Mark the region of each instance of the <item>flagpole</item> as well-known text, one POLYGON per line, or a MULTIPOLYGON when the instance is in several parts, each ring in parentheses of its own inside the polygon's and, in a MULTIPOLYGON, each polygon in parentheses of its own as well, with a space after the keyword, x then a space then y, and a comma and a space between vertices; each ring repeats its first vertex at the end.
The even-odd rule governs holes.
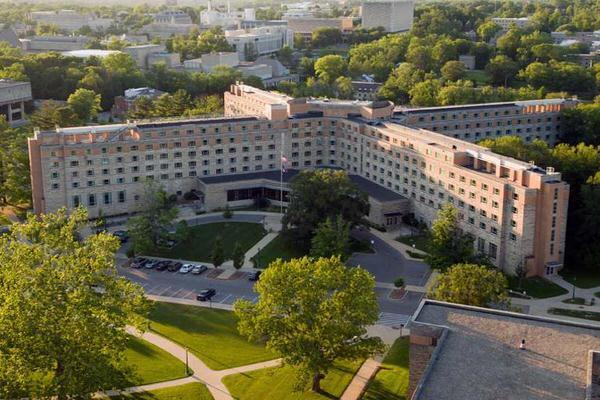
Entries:
POLYGON ((281 131, 280 160, 280 214, 284 215, 283 214, 283 159, 284 137, 284 133, 285 132, 281 131))

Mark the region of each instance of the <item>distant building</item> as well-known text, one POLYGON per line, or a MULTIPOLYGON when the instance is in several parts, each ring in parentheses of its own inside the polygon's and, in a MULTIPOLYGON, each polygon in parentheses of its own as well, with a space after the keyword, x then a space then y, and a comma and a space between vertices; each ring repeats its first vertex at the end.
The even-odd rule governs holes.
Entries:
POLYGON ((161 95, 165 93, 165 92, 152 88, 146 87, 140 88, 134 88, 125 90, 123 96, 119 96, 115 97, 114 105, 111 111, 113 115, 117 116, 121 116, 126 114, 134 110, 134 101, 141 97, 146 97, 153 100, 161 95))
POLYGON ((372 101, 377 99, 378 92, 382 84, 381 83, 364 81, 352 81, 352 85, 354 93, 353 97, 357 100, 362 101, 372 101))
POLYGON ((103 44, 107 44, 115 40, 119 40, 127 43, 136 44, 144 44, 148 42, 148 36, 144 34, 139 35, 129 34, 123 34, 121 35, 115 35, 109 36, 106 40, 102 41, 103 44))
POLYGON ((22 50, 27 53, 37 53, 53 51, 61 52, 64 51, 83 50, 91 39, 86 36, 34 36, 26 39, 20 39, 21 47, 22 50))
POLYGON ((322 14, 330 12, 330 6, 326 3, 321 2, 303 1, 305 2, 291 3, 286 4, 286 10, 283 15, 283 19, 302 18, 313 18, 320 13, 322 14))
POLYGON ((89 27, 93 30, 99 30, 109 28, 114 22, 114 20, 110 18, 100 18, 92 13, 83 14, 73 10, 62 10, 58 11, 35 11, 30 13, 31 20, 39 24, 50 24, 56 26, 63 31, 72 32, 76 31, 85 26, 89 27))
POLYGON ((576 322, 429 300, 423 300, 410 323, 409 372, 409 388, 406 398, 414 400, 461 400, 470 399, 485 400, 508 399, 546 400, 550 399, 573 400, 594 400, 600 398, 600 327, 584 320, 576 322))
POLYGON ((285 45, 293 48, 293 34, 286 26, 273 26, 271 27, 262 27, 253 29, 241 30, 235 30, 225 31, 225 36, 228 43, 233 46, 234 50, 238 53, 240 60, 247 61, 250 54, 257 56, 272 54, 276 53, 285 45))
POLYGON ((590 45, 595 41, 600 41, 600 29, 599 31, 589 32, 572 32, 574 33, 566 32, 551 32, 551 36, 555 44, 559 44, 566 40, 573 40, 590 45))
POLYGON ((362 27, 367 29, 383 27, 386 32, 399 32, 408 31, 412 26, 414 11, 414 0, 366 0, 362 2, 361 10, 362 22, 362 27))
POLYGON ((288 18, 287 23, 288 29, 292 31, 295 34, 300 34, 304 39, 310 40, 314 31, 323 28, 333 28, 338 29, 343 33, 350 33, 353 29, 353 18, 288 18))
POLYGON ((225 12, 213 9, 211 0, 209 0, 207 6, 206 10, 201 11, 200 16, 200 25, 203 27, 210 27, 219 26, 225 28, 229 28, 238 27, 241 21, 246 20, 256 20, 255 10, 252 8, 246 8, 241 11, 232 11, 231 8, 230 2, 227 3, 227 11, 225 12))
POLYGON ((471 55, 459 55, 459 62, 463 63, 466 69, 470 70, 474 70, 476 66, 476 57, 471 55))
POLYGON ((118 54, 122 51, 114 50, 88 49, 84 49, 82 50, 76 50, 68 51, 61 53, 65 56, 75 57, 80 58, 87 58, 91 57, 104 58, 108 56, 114 54, 118 54))
POLYGON ((528 26, 530 22, 528 17, 513 18, 495 17, 491 20, 501 27, 503 31, 507 31, 510 27, 513 23, 517 28, 524 28, 528 26))
POLYGON ((193 24, 192 18, 188 14, 183 11, 179 10, 165 10, 154 15, 154 22, 160 24, 193 24))
POLYGON ((0 31, 0 41, 3 41, 7 43, 12 47, 20 48, 21 44, 15 31, 10 27, 8 27, 1 30, 0 31))
POLYGON ((568 55, 568 58, 572 59, 576 62, 582 66, 586 68, 591 68, 596 64, 600 63, 600 51, 596 51, 588 54, 576 54, 568 55))
POLYGON ((142 45, 130 46, 123 48, 123 52, 129 54, 135 61, 139 68, 147 68, 149 64, 148 62, 148 58, 150 54, 164 52, 165 50, 164 46, 159 44, 146 44, 142 45))
POLYGON ((197 25, 193 24, 188 24, 152 23, 142 27, 138 33, 146 34, 151 39, 155 38, 159 38, 164 40, 169 38, 174 35, 187 35, 191 33, 193 29, 197 28, 197 25))
POLYGON ((25 123, 25 103, 32 101, 31 82, 22 82, 5 79, 0 79, 0 113, 11 126, 18 126, 25 123))
POLYGON ((181 66, 181 61, 179 53, 169 53, 165 51, 161 52, 152 53, 148 54, 147 60, 148 68, 154 65, 163 64, 168 68, 176 68, 181 66))
POLYGON ((252 76, 256 76, 262 80, 267 80, 272 78, 273 74, 272 67, 266 64, 250 63, 241 63, 236 69, 241 72, 244 77, 252 76))
POLYGON ((239 66, 239 56, 237 52, 216 52, 214 53, 204 54, 199 58, 184 61, 183 64, 185 70, 195 71, 212 72, 216 66, 225 66, 233 68, 239 66))

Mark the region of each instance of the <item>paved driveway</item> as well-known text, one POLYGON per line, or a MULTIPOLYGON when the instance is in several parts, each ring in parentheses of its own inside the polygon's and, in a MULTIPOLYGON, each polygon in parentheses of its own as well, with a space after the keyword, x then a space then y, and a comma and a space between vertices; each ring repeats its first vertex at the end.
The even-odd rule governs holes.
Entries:
POLYGON ((374 241, 373 247, 377 253, 371 254, 355 254, 348 260, 348 264, 354 266, 359 265, 369 271, 374 275, 377 282, 393 283, 396 278, 403 277, 407 285, 423 286, 427 281, 430 275, 431 271, 429 266, 423 262, 406 259, 403 255, 385 242, 367 231, 354 231, 352 235, 362 240, 370 240, 374 241))

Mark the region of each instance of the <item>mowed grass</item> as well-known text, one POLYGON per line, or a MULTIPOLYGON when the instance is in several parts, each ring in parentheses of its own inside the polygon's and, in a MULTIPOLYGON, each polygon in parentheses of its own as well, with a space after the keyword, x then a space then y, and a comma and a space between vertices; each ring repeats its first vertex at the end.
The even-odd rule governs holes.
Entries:
POLYGON ((401 236, 395 239, 397 241, 412 247, 414 245, 416 249, 425 252, 427 251, 428 237, 427 235, 415 235, 413 236, 401 236))
POLYGON ((554 283, 542 278, 528 278, 522 279, 521 284, 519 289, 519 279, 514 276, 508 276, 509 288, 516 291, 525 291, 527 295, 536 298, 548 298, 562 295, 567 293, 567 290, 554 283))
POLYGON ((133 368, 134 376, 130 381, 130 386, 134 386, 166 381, 185 377, 185 364, 170 354, 156 346, 138 337, 131 336, 125 352, 125 363, 133 368))
POLYGON ((258 263, 260 268, 266 268, 270 263, 278 258, 280 258, 286 261, 295 258, 303 257, 306 253, 292 243, 286 238, 280 234, 262 249, 257 256, 258 263))
POLYGON ((465 74, 465 79, 474 81, 477 86, 481 86, 486 85, 490 83, 490 77, 488 73, 486 71, 482 70, 468 70, 465 74))
POLYGON ((364 400, 405 400, 408 387, 409 377, 409 342, 407 337, 397 339, 384 359, 381 368, 377 373, 375 377, 368 385, 365 393, 362 398, 364 400))
POLYGON ((337 361, 321 382, 321 387, 324 393, 319 394, 309 391, 310 386, 306 387, 304 392, 294 392, 295 372, 292 367, 279 367, 253 371, 251 372, 227 376, 222 380, 236 400, 244 400, 266 399, 273 400, 320 400, 340 397, 363 361, 337 361))
POLYGON ((578 271, 574 272, 572 271, 566 270, 561 272, 561 274, 565 280, 577 287, 586 289, 591 288, 600 287, 600 271, 578 271))
POLYGON ((206 386, 200 383, 190 383, 179 386, 169 388, 154 390, 154 391, 123 395, 111 397, 114 400, 212 400, 213 398, 206 386))
POLYGON ((276 355, 266 349, 263 345, 249 342, 237 332, 237 319, 233 313, 229 311, 176 304, 162 303, 156 302, 150 314, 150 329, 186 347, 212 369, 219 370, 265 361, 276 358, 276 355))
POLYGON ((236 243, 239 243, 245 252, 260 240, 266 233, 262 224, 241 222, 225 222, 221 223, 213 223, 194 226, 190 227, 190 234, 187 240, 182 242, 170 249, 158 249, 150 255, 168 258, 196 261, 210 262, 214 239, 218 236, 221 236, 224 250, 225 258, 230 260, 236 243))

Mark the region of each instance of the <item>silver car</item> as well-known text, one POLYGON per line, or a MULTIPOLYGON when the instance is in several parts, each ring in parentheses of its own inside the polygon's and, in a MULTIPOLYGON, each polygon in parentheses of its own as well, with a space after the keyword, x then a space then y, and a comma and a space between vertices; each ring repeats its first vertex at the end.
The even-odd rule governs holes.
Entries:
POLYGON ((180 269, 178 272, 182 274, 186 274, 192 271, 192 270, 194 266, 191 264, 184 264, 180 269))
POLYGON ((195 275, 198 275, 202 273, 207 270, 207 266, 201 264, 199 265, 194 265, 192 270, 191 273, 195 275))

